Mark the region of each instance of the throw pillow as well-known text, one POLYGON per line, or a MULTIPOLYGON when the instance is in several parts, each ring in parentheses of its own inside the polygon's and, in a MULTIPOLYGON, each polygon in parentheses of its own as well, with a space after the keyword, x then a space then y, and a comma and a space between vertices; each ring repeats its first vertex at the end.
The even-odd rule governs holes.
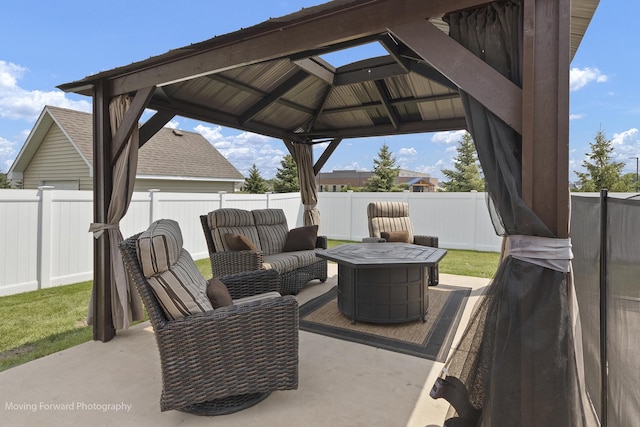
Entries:
POLYGON ((413 243, 409 241, 409 232, 406 230, 401 230, 399 231, 381 232, 381 237, 385 239, 388 242, 392 242, 413 243))
POLYGON ((306 250, 313 250, 316 244, 318 228, 318 225, 313 225, 291 229, 288 234, 283 250, 283 252, 288 252, 306 250))
POLYGON ((250 250, 254 251, 257 250, 257 246, 251 241, 251 239, 243 235, 227 233, 224 237, 229 249, 236 251, 246 250, 250 250))
POLYGON ((209 299, 213 308, 216 309, 222 307, 229 306, 233 304, 232 298, 225 284, 217 278, 213 277, 208 281, 206 294, 209 299))

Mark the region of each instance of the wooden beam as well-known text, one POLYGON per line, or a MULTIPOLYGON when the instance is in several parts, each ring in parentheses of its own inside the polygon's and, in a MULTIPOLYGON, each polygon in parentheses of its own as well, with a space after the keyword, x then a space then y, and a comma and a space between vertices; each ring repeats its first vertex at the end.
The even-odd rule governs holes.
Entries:
POLYGON ((393 58, 405 69, 407 73, 413 72, 438 83, 453 90, 459 90, 456 85, 436 70, 423 62, 422 58, 401 42, 386 34, 380 42, 393 58))
POLYGON ((570 0, 529 0, 524 2, 523 71, 522 195, 525 201, 557 237, 563 238, 568 237, 569 213, 569 78, 570 56, 570 0))
POLYGON ((289 153, 294 159, 295 161, 295 155, 293 147, 293 142, 287 139, 283 139, 283 142, 289 153))
MULTIPOLYGON (((220 74, 213 74, 206 77, 224 84, 250 94, 257 97, 262 98, 268 95, 268 93, 255 88, 249 85, 230 78, 220 74)), ((293 109, 309 114, 313 114, 313 110, 309 108, 282 98, 277 99, 278 103, 293 109)))
POLYGON ((420 62, 410 62, 410 70, 415 73, 420 75, 441 85, 457 92, 459 88, 450 80, 445 76, 439 72, 435 69, 428 65, 420 62))
POLYGON ((379 42, 394 60, 404 69, 406 73, 410 73, 409 60, 401 55, 401 47, 398 42, 394 39, 387 33, 380 38, 379 42))
MULTIPOLYGON (((436 17, 450 11, 463 9, 487 3, 487 0, 436 0, 432 1, 414 0, 382 0, 348 3, 325 13, 314 14, 289 22, 285 21, 280 25, 273 25, 250 34, 238 40, 213 43, 208 47, 203 46, 198 49, 185 49, 184 53, 171 55, 164 60, 136 70, 112 75, 110 96, 136 91, 150 85, 161 86, 247 65, 301 53, 309 49, 327 47, 369 36, 383 34, 387 28, 411 22, 420 17, 436 17)), ((66 90, 73 90, 73 85, 61 85, 66 90)), ((78 86, 86 85, 85 81, 77 82, 78 86)))
POLYGON ((346 72, 338 70, 335 77, 334 82, 335 86, 340 86, 360 83, 379 80, 396 76, 408 74, 404 67, 397 63, 394 62, 381 65, 346 72))
POLYGON ((307 131, 311 131, 313 130, 318 119, 323 113, 328 99, 333 89, 333 86, 328 86, 323 94, 318 106, 310 121, 307 126, 307 131))
POLYGON ((111 164, 115 162, 126 145, 127 140, 131 135, 134 129, 138 127, 140 118, 154 93, 156 87, 147 87, 136 92, 134 98, 121 123, 112 139, 112 143, 111 164))
POLYGON ((466 129, 466 122, 465 118, 455 118, 451 119, 446 119, 426 121, 404 122, 399 124, 398 128, 395 130, 391 124, 335 130, 336 129, 324 130, 321 129, 297 134, 301 137, 312 138, 354 138, 359 137, 382 136, 417 133, 446 131, 460 129, 466 129))
POLYGON ((342 138, 334 138, 325 149, 320 157, 314 165, 313 170, 314 168, 314 174, 317 176, 322 168, 326 163, 329 158, 338 146, 342 140, 342 138))
POLYGON ((142 147, 146 142, 169 122, 175 115, 174 113, 165 111, 158 111, 141 126, 139 132, 139 147, 142 147))
POLYGON ((207 78, 225 85, 239 90, 261 98, 265 96, 268 93, 241 82, 223 75, 219 73, 207 75, 207 78))
POLYGON ((290 77, 276 88, 272 90, 269 94, 245 111, 239 118, 240 123, 244 125, 249 121, 270 105, 277 101, 288 92, 308 77, 309 75, 306 71, 300 70, 290 77))
POLYGON ((294 133, 284 129, 278 128, 253 121, 242 126, 235 117, 229 114, 181 101, 174 100, 170 103, 163 102, 152 98, 148 107, 156 110, 210 123, 215 123, 221 126, 252 132, 280 139, 286 138, 291 139, 297 142, 302 142, 306 141, 306 137, 294 133))
POLYGON ((326 67, 320 62, 314 58, 307 58, 305 59, 292 61, 294 64, 309 74, 314 76, 324 81, 329 85, 333 85, 334 79, 334 72, 326 67))
POLYGON ((522 133, 522 94, 520 88, 425 19, 406 24, 390 27, 392 34, 398 38, 431 65, 455 84, 481 103, 519 133, 522 133))
MULTIPOLYGON (((112 184, 111 155, 111 135, 109 119, 109 103, 107 82, 100 82, 94 86, 93 103, 93 194, 93 223, 107 223, 109 205, 111 200, 112 184)), ((94 255, 93 278, 93 339, 105 342, 110 341, 116 333, 112 317, 112 291, 113 281, 111 265, 110 243, 108 233, 104 233, 99 239, 93 239, 94 255)))
POLYGON ((375 80, 375 86, 379 96, 381 100, 382 106, 390 121, 393 127, 397 130, 399 125, 399 119, 390 102, 386 87, 383 81, 375 80))
MULTIPOLYGON (((427 102, 431 102, 443 100, 456 99, 460 97, 459 93, 451 93, 447 94, 428 96, 415 98, 413 97, 395 99, 390 101, 390 105, 397 106, 411 104, 417 104, 427 102)), ((357 105, 328 109, 324 110, 324 114, 334 114, 380 108, 382 104, 380 101, 373 101, 357 105)))

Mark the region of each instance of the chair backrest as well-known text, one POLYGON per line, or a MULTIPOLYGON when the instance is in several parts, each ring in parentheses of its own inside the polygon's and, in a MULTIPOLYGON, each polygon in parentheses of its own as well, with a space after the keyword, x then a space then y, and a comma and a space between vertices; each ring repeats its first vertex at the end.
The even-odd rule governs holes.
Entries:
POLYGON ((288 226, 286 216, 283 209, 258 209, 250 211, 252 212, 260 241, 260 245, 263 251, 264 255, 269 255, 282 252, 288 235, 288 226))
POLYGON ((260 250, 262 250, 259 237, 254 218, 251 211, 232 208, 223 208, 207 213, 207 225, 215 250, 210 252, 222 252, 230 250, 224 237, 226 233, 243 235, 249 238, 256 246, 260 250))
POLYGON ((161 306, 152 289, 145 277, 138 259, 136 248, 137 240, 141 232, 122 241, 119 246, 125 266, 131 279, 135 285, 144 305, 154 330, 162 329, 169 320, 161 306))
POLYGON ((125 264, 143 299, 145 306, 149 305, 148 310, 156 310, 159 306, 161 311, 157 315, 159 321, 163 322, 169 319, 175 319, 189 315, 209 311, 213 309, 206 293, 207 282, 202 276, 189 253, 182 247, 183 241, 180 227, 176 221, 168 219, 161 219, 151 224, 147 230, 127 240, 127 245, 121 245, 121 250, 125 264), (142 293, 149 289, 151 292, 146 301, 142 293))
POLYGON ((370 237, 381 237, 381 232, 386 232, 407 231, 409 234, 409 241, 413 241, 413 230, 409 215, 409 207, 408 203, 402 202, 371 202, 367 207, 367 211, 369 234, 370 237))

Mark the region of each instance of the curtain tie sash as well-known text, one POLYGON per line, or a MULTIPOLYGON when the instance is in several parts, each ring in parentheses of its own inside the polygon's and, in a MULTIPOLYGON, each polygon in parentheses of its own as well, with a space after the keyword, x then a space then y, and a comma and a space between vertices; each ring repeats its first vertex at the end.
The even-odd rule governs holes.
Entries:
POLYGON ((119 224, 115 224, 95 223, 91 223, 89 228, 89 232, 91 232, 94 234, 94 238, 97 239, 107 230, 112 229, 119 229, 119 224))
POLYGON ((310 211, 314 210, 314 208, 318 205, 316 204, 303 204, 303 207, 305 211, 310 211))
POLYGON ((569 272, 570 262, 573 257, 571 239, 569 238, 551 238, 535 236, 519 235, 508 236, 508 245, 509 249, 508 254, 514 258, 541 266, 547 268, 565 273, 569 272))

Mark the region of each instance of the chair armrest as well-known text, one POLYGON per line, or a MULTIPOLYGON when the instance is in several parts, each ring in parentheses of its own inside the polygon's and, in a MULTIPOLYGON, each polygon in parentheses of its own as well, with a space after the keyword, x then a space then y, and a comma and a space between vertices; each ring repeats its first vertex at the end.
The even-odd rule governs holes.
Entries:
POLYGON ((327 249, 327 236, 317 236, 317 238, 315 248, 318 248, 327 249))
POLYGON ((362 239, 362 242, 367 243, 383 243, 387 240, 381 237, 366 237, 362 239))
MULTIPOLYGON (((163 383, 182 382, 215 381, 216 387, 209 399, 236 394, 238 389, 255 389, 256 382, 285 377, 298 369, 298 303, 294 296, 286 296, 253 301, 245 304, 234 305, 170 321, 155 331, 157 341, 163 365, 163 383), (233 390, 223 390, 231 386, 233 390)), ((297 386, 297 376, 291 379, 292 386, 297 386)))
POLYGON ((434 236, 416 235, 414 237, 414 244, 420 245, 423 246, 427 246, 437 248, 438 246, 438 237, 434 236))
POLYGON ((219 278, 226 286, 232 298, 237 299, 245 297, 273 291, 278 291, 279 283, 279 275, 276 270, 271 269, 267 270, 258 270, 230 275, 220 276, 219 278))
POLYGON ((294 296, 289 295, 275 298, 261 299, 246 303, 233 305, 168 321, 164 326, 155 331, 159 339, 166 339, 178 348, 176 341, 184 341, 186 346, 193 339, 195 347, 194 351, 210 355, 216 353, 209 346, 221 346, 220 338, 228 334, 237 334, 243 337, 251 337, 264 331, 271 332, 279 328, 298 331, 298 303, 294 296))
POLYGON ((248 251, 209 252, 212 269, 212 276, 218 276, 234 274, 242 272, 259 270, 262 269, 263 257, 263 251, 248 251))

